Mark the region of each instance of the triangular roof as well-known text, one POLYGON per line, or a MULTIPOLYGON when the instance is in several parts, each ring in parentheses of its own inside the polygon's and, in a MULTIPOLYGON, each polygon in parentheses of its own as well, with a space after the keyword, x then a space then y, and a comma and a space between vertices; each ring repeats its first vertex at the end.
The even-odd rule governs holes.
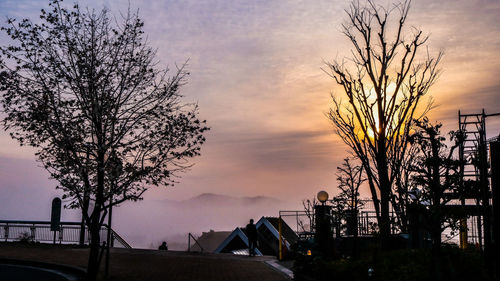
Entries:
MULTIPOLYGON (((261 217, 255 225, 258 230, 264 227, 268 229, 271 234, 275 237, 275 241, 279 241, 279 218, 275 217, 261 217)), ((233 239, 240 238, 248 248, 248 237, 247 237, 244 229, 238 227, 215 249, 214 253, 219 253, 223 252, 226 247, 230 244, 233 239)), ((284 245, 290 250, 291 245, 297 242, 298 238, 297 234, 292 230, 284 220, 282 220, 282 236, 284 245)), ((262 255, 261 251, 256 247, 256 254, 262 255)), ((263 243, 275 243, 269 241, 263 243)))
MULTIPOLYGON (((237 227, 215 250, 214 253, 221 253, 224 249, 232 240, 236 238, 240 238, 245 244, 248 248, 249 243, 248 242, 248 238, 241 228, 237 227)), ((262 256, 262 254, 257 247, 255 250, 256 255, 262 256)))
MULTIPOLYGON (((213 253, 216 249, 231 233, 231 231, 215 231, 211 230, 208 232, 203 232, 202 234, 197 240, 203 249, 203 251, 213 253)), ((192 244, 190 250, 191 251, 201 251, 200 246, 196 243, 192 244)))
MULTIPOLYGON (((274 235, 277 240, 279 240, 279 218, 275 217, 263 217, 257 222, 256 227, 258 230, 261 225, 263 225, 268 228, 273 235, 274 235)), ((282 219, 282 237, 287 248, 290 248, 291 245, 297 242, 298 238, 297 234, 290 228, 286 222, 282 219)))

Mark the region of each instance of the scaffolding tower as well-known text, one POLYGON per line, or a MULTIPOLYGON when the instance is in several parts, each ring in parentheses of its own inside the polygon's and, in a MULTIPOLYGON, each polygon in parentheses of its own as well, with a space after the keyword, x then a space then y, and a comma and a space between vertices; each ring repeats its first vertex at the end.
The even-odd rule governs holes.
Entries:
MULTIPOLYGON (((489 180, 489 176, 488 149, 486 133, 486 118, 492 116, 500 116, 500 113, 490 114, 486 114, 483 108, 482 113, 474 114, 462 114, 459 110, 458 114, 459 120, 459 129, 462 134, 462 139, 459 145, 459 158, 461 162, 461 182, 460 182, 462 193, 460 200, 462 206, 468 205, 473 201, 479 214, 474 222, 478 225, 472 227, 477 229, 476 236, 480 249, 486 250, 491 248, 491 209, 490 204, 491 194, 489 180)), ((468 239, 467 224, 467 219, 464 219, 461 224, 461 228, 460 243, 461 247, 466 247, 468 239)))

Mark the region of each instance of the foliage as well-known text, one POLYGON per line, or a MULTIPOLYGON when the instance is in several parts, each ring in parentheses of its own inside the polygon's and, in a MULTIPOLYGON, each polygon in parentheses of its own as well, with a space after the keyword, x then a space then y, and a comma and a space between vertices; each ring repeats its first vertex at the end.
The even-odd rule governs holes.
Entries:
POLYGON ((446 138, 441 136, 440 129, 443 124, 431 124, 426 117, 420 121, 416 121, 416 131, 411 137, 411 141, 417 152, 414 162, 409 168, 411 172, 411 181, 418 195, 412 203, 426 205, 427 215, 427 226, 432 235, 433 243, 436 247, 440 247, 441 241, 441 231, 450 226, 457 229, 456 222, 456 218, 447 214, 443 208, 453 197, 451 195, 459 198, 461 193, 460 186, 460 161, 454 157, 455 150, 457 149, 462 138, 461 132, 449 132, 449 139, 453 144, 449 149, 445 143, 446 138))
POLYGON ((24 243, 30 243, 34 242, 34 237, 28 232, 22 232, 19 236, 18 238, 19 242, 24 243))
POLYGON ((414 163, 408 168, 412 173, 411 180, 415 187, 419 189, 419 201, 432 205, 443 205, 450 201, 451 198, 445 196, 445 192, 460 194, 459 184, 460 180, 459 167, 460 169, 460 161, 454 158, 455 151, 458 147, 462 137, 462 133, 451 131, 449 134, 449 139, 453 144, 449 150, 445 144, 446 138, 441 136, 440 129, 443 124, 431 124, 427 117, 419 121, 415 121, 416 125, 416 131, 411 137, 411 141, 413 145, 417 150, 414 163))
POLYGON ((419 51, 429 38, 416 28, 408 29, 406 23, 411 1, 398 3, 387 9, 369 0, 365 6, 354 0, 347 11, 348 20, 342 27, 342 32, 351 41, 353 48, 352 57, 345 60, 338 60, 327 64, 327 72, 341 88, 347 98, 346 103, 332 95, 333 105, 328 115, 340 137, 360 160, 365 170, 379 224, 382 241, 387 241, 390 233, 389 204, 396 176, 400 173, 402 165, 408 146, 408 138, 413 118, 420 119, 430 108, 430 103, 424 108, 418 106, 438 77, 439 73, 438 66, 442 53, 433 58, 428 54, 422 57, 419 51))
MULTIPOLYGON (((445 206, 453 197, 449 195, 460 195, 460 161, 454 158, 454 151, 457 149, 462 138, 462 133, 450 132, 450 141, 456 141, 449 150, 444 142, 445 138, 440 135, 441 124, 432 125, 426 117, 420 121, 416 121, 416 130, 411 139, 413 144, 418 150, 417 156, 413 164, 410 168, 412 175, 411 180, 420 195, 415 198, 415 212, 423 213, 425 220, 422 226, 426 227, 430 234, 432 242, 432 272, 434 280, 445 280, 441 268, 445 266, 442 259, 441 254, 442 231, 447 227, 452 227, 452 229, 457 229, 458 218, 452 216, 446 211, 445 206)), ((457 199, 461 196, 455 196, 457 199)))
MULTIPOLYGON (((408 233, 408 207, 411 201, 409 196, 413 188, 411 179, 412 175, 412 171, 411 167, 416 160, 418 152, 417 146, 409 144, 406 153, 399 163, 400 167, 399 172, 395 174, 394 183, 391 196, 391 205, 396 216, 396 220, 392 227, 397 230, 403 233, 408 233)), ((410 125, 414 127, 414 123, 410 125)))
POLYGON ((185 159, 198 155, 204 139, 201 133, 207 129, 197 118, 197 106, 181 103, 179 89, 185 82, 186 73, 182 67, 171 78, 167 76, 167 70, 158 70, 154 61, 155 51, 147 46, 142 34, 143 23, 136 14, 128 14, 123 23, 115 28, 111 26, 109 14, 105 9, 99 14, 82 12, 77 5, 72 11, 61 8, 58 0, 51 2, 52 12, 42 11, 41 18, 45 23, 35 24, 26 19, 17 24, 14 19, 9 19, 10 27, 2 28, 17 44, 1 48, 2 53, 1 76, 2 105, 6 115, 4 125, 21 145, 30 145, 38 149, 37 156, 54 179, 60 182, 59 187, 72 199, 70 207, 82 206, 82 188, 87 185, 94 195, 99 170, 103 170, 107 185, 112 178, 117 184, 113 191, 115 203, 131 200, 138 200, 149 185, 170 185, 176 173, 189 166, 185 159))
POLYGON ((40 23, 34 23, 28 19, 19 20, 7 19, 8 26, 0 28, 12 39, 13 44, 0 47, 0 85, 1 103, 5 116, 3 123, 10 135, 22 145, 28 145, 36 148, 36 156, 53 178, 59 182, 58 188, 63 190, 69 207, 81 208, 85 221, 89 226, 92 238, 91 253, 89 260, 89 275, 95 274, 97 264, 90 264, 91 260, 96 260, 99 242, 99 231, 109 206, 116 205, 128 200, 141 200, 144 192, 151 186, 172 185, 182 172, 190 167, 189 159, 200 154, 201 146, 205 140, 203 133, 208 129, 203 121, 198 120, 198 108, 196 104, 188 104, 181 101, 180 89, 186 82, 187 73, 182 65, 171 77, 167 69, 159 69, 155 50, 149 47, 143 31, 144 24, 137 13, 128 12, 120 19, 113 19, 105 8, 99 12, 82 10, 76 3, 72 9, 63 8, 60 0, 50 0, 50 11, 41 10, 40 23), (88 212, 90 201, 94 206, 92 213, 88 212))
MULTIPOLYGON (((320 281, 325 280, 347 281, 354 280, 361 281, 365 280, 375 281, 379 280, 388 281, 423 281, 432 280, 431 271, 431 252, 427 249, 420 249, 418 250, 407 249, 388 252, 372 252, 359 259, 340 259, 332 261, 310 257, 303 257, 297 260, 294 266, 294 273, 298 272, 298 277, 294 280, 315 280, 320 281), (368 277, 368 269, 373 267, 374 273, 372 277, 368 277)), ((491 280, 488 275, 479 252, 471 250, 461 250, 456 247, 445 245, 442 249, 443 254, 442 257, 443 261, 442 274, 445 280, 463 281, 470 280, 491 280)))

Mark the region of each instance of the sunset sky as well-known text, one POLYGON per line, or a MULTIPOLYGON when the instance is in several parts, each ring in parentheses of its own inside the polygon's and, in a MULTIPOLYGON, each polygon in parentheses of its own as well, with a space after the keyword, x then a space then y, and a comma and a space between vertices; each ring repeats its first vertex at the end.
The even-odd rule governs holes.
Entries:
MULTIPOLYGON (((301 199, 313 197, 321 188, 335 194, 335 170, 347 153, 346 148, 333 133, 331 125, 325 115, 331 106, 330 91, 339 96, 343 93, 322 70, 324 62, 349 55, 350 44, 340 31, 349 2, 337 0, 256 0, 252 1, 202 0, 115 0, 111 1, 80 1, 80 5, 98 9, 106 6, 116 15, 130 4, 132 9, 139 9, 151 45, 158 49, 158 58, 164 66, 173 66, 189 59, 190 82, 182 89, 186 101, 198 102, 202 118, 207 120, 211 130, 207 135, 207 142, 202 149, 202 156, 194 159, 195 166, 180 179, 180 183, 173 188, 153 188, 145 194, 145 201, 162 199, 181 200, 208 192, 236 196, 265 195, 300 204, 301 199)), ((495 0, 413 0, 408 23, 430 33, 429 52, 434 53, 441 49, 446 52, 441 65, 443 73, 430 93, 438 106, 430 114, 431 120, 444 122, 444 131, 457 128, 457 110, 474 113, 484 108, 487 113, 500 112, 500 2, 495 0)), ((52 189, 56 184, 47 179, 46 171, 36 166, 32 149, 18 146, 5 132, 0 132, 0 217, 29 219, 31 215, 16 211, 21 206, 46 206, 57 192, 52 189)), ((0 13, 2 21, 6 16, 38 18, 40 8, 46 7, 48 1, 32 0, 0 0, 0 13)), ((500 133, 500 118, 488 120, 487 129, 490 137, 500 133)), ((0 45, 8 44, 6 36, 1 34, 0 45)), ((391 1, 376 1, 387 6, 391 1)))

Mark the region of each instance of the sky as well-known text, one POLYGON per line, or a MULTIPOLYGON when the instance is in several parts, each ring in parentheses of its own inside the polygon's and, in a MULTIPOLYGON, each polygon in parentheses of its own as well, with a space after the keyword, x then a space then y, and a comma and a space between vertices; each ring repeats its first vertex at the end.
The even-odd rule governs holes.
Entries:
MULTIPOLYGON (((194 167, 181 177, 180 183, 171 188, 157 187, 148 191, 142 204, 160 200, 183 200, 204 193, 215 193, 237 197, 262 195, 277 198, 300 206, 301 199, 312 198, 320 189, 336 194, 336 168, 347 155, 347 148, 333 132, 333 127, 325 115, 331 105, 330 93, 342 97, 342 92, 324 72, 325 62, 349 55, 351 45, 340 31, 349 2, 338 0, 257 0, 253 1, 195 0, 125 0, 99 1, 79 1, 80 5, 95 9, 107 7, 116 15, 125 11, 130 3, 131 9, 139 9, 140 16, 145 22, 145 29, 150 45, 158 49, 157 55, 163 67, 173 67, 188 60, 189 80, 182 90, 186 102, 197 102, 200 108, 200 115, 211 127, 200 157, 193 159, 194 167)), ((475 113, 484 108, 487 113, 500 112, 500 2, 493 0, 414 0, 407 23, 431 35, 428 44, 431 55, 442 49, 445 53, 441 66, 443 72, 430 92, 437 107, 430 112, 429 117, 444 124, 443 132, 457 129, 457 112, 475 113)), ((48 212, 51 198, 60 194, 54 190, 55 183, 47 178, 47 174, 35 160, 32 149, 18 146, 5 132, 0 132, 0 217, 30 219, 34 216, 32 210, 38 208, 48 212)), ((0 0, 0 15, 19 18, 28 17, 35 19, 48 2, 37 0, 0 0)), ((500 131, 500 117, 487 119, 488 136, 496 136, 500 131)), ((1 34, 0 44, 8 44, 6 36, 1 34)), ((387 7, 390 1, 375 1, 387 7)))

